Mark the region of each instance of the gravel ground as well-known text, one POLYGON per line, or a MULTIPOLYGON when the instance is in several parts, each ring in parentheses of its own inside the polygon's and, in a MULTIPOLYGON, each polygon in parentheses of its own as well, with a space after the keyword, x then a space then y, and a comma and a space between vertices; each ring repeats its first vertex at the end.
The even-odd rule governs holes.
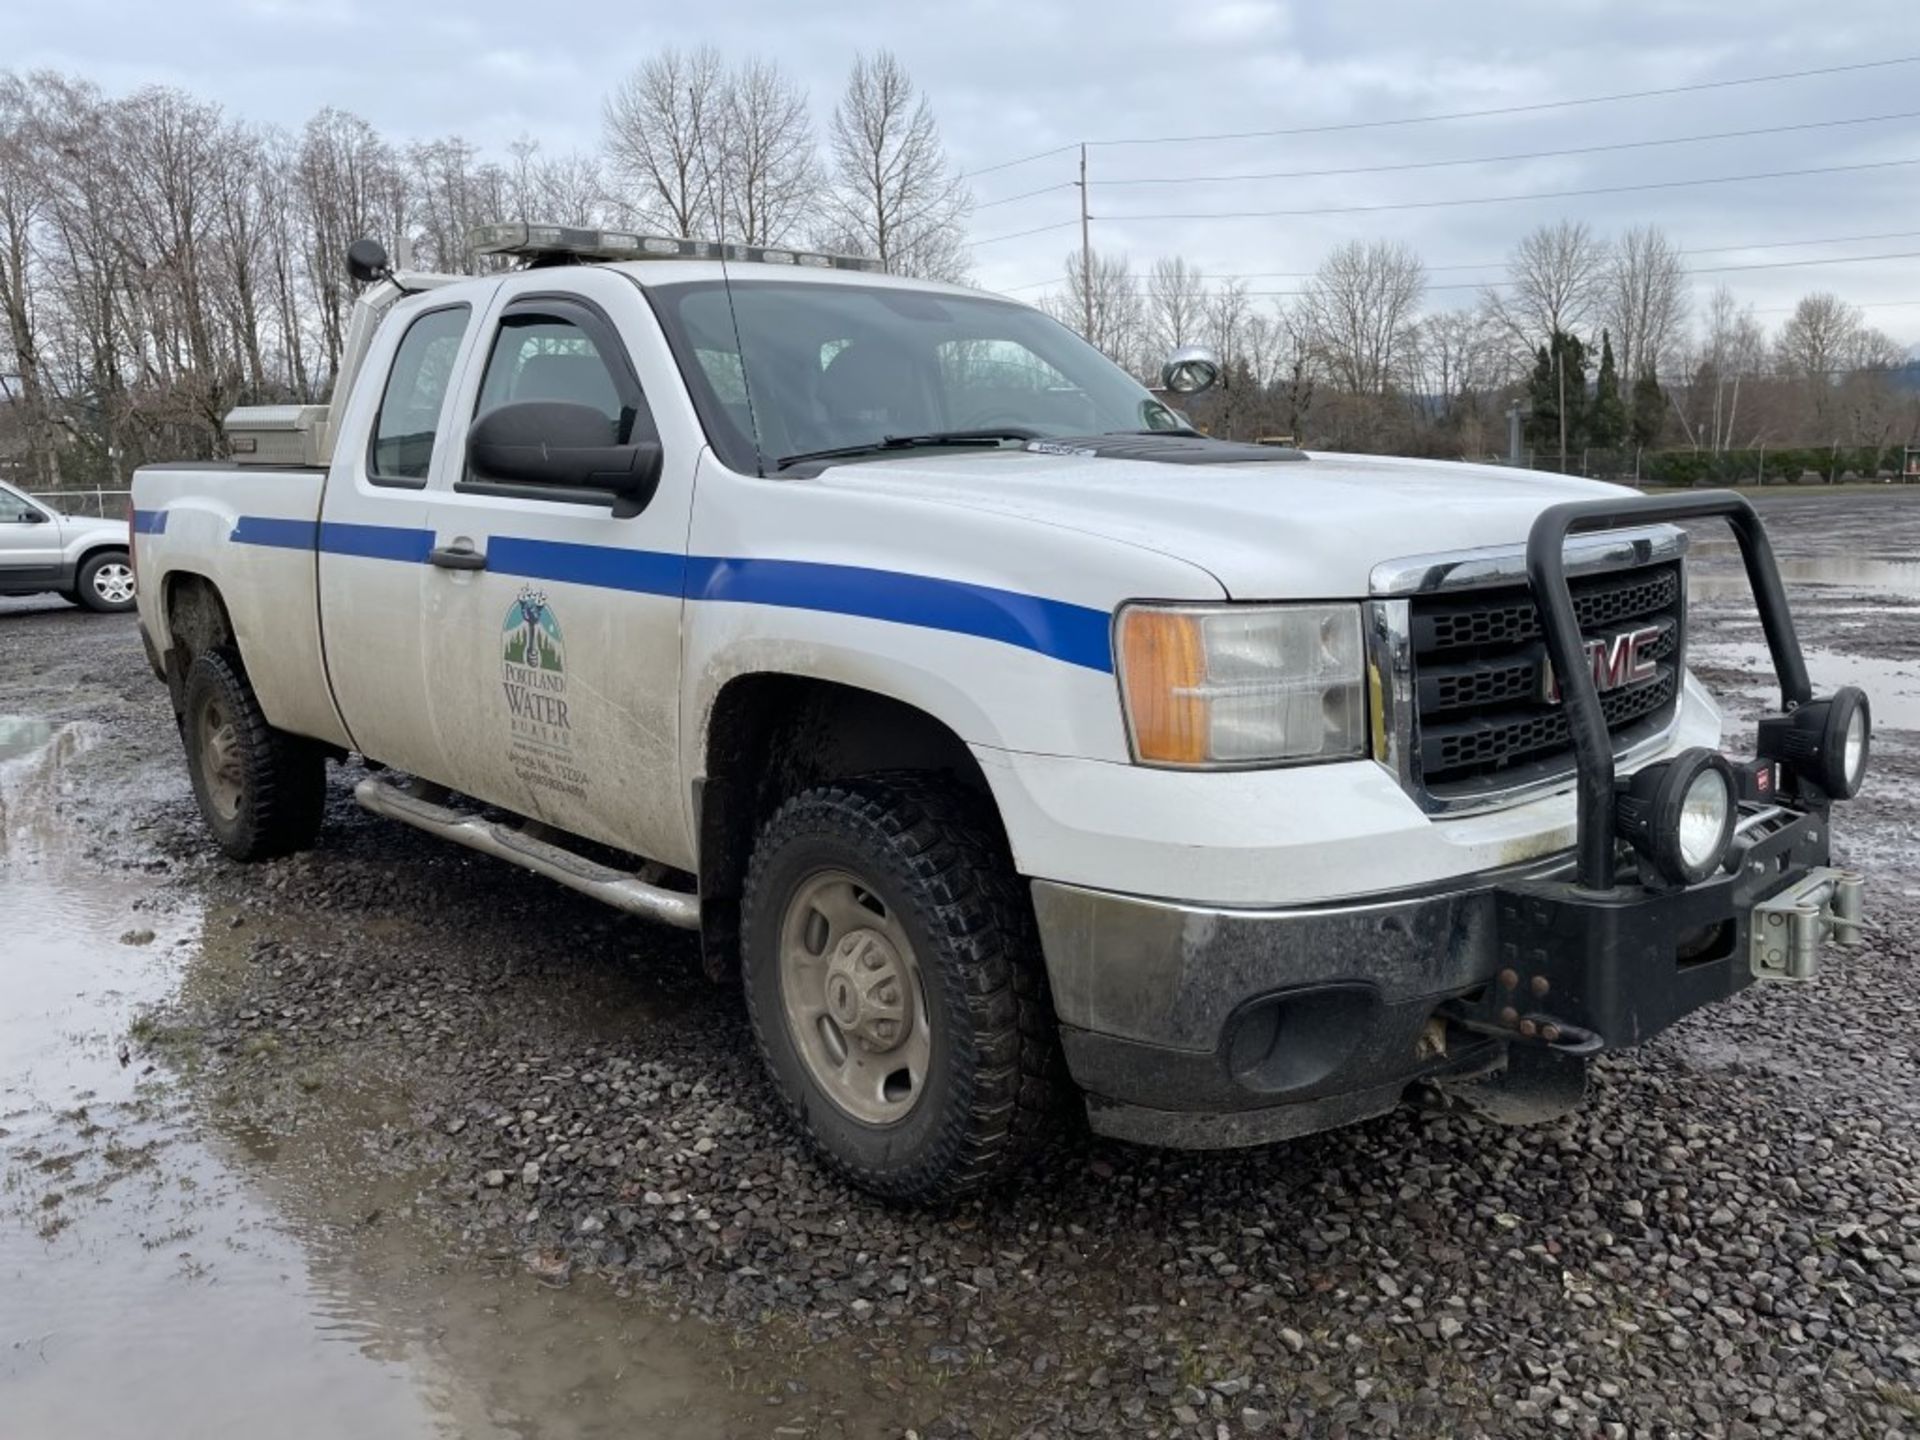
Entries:
MULTIPOLYGON (((704 984, 691 945, 513 870, 363 815, 338 788, 320 848, 282 863, 241 868, 215 856, 188 803, 169 717, 124 622, 53 612, 0 615, 0 710, 99 725, 102 783, 67 795, 63 823, 94 827, 104 859, 153 872, 161 909, 191 895, 231 934, 190 963, 179 998, 140 1027, 141 1044, 188 1076, 213 1123, 295 1134, 381 1097, 362 1141, 447 1251, 514 1258, 546 1284, 607 1285, 634 1304, 713 1320, 735 1332, 741 1369, 768 1388, 766 1434, 1082 1434, 1898 1436, 1920 1434, 1920 994, 1914 920, 1920 917, 1920 753, 1913 733, 1882 731, 1871 793, 1842 817, 1841 858, 1871 869, 1869 943, 1838 955, 1815 987, 1750 991, 1597 1068, 1586 1108, 1546 1127, 1507 1130, 1456 1114, 1416 1111, 1264 1151, 1194 1157, 1064 1136, 1015 1191, 951 1212, 891 1210, 838 1183, 806 1157, 764 1091, 736 993, 704 984), (846 1382, 824 1393, 777 1381, 798 1353, 828 1357, 846 1382)), ((1919 496, 1770 504, 1783 554, 1920 554, 1919 496)), ((1809 645, 1896 661, 1920 654, 1920 606, 1822 584, 1794 594, 1809 645)), ((1696 613, 1695 642, 1716 682, 1752 688, 1757 677, 1709 647, 1739 621, 1732 601, 1710 600, 1696 613)))

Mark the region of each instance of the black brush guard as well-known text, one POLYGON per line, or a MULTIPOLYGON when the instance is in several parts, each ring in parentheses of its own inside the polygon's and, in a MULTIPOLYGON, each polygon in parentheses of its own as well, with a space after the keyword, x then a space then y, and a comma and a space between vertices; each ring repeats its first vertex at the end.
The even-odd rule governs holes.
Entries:
POLYGON ((1770 544, 1760 518, 1746 499, 1732 492, 1714 491, 1698 494, 1568 503, 1549 508, 1534 521, 1528 540, 1526 562, 1535 603, 1539 606, 1548 654, 1560 680, 1578 776, 1578 884, 1589 892, 1613 889, 1615 869, 1614 756, 1598 691, 1584 657, 1583 643, 1565 573, 1564 548, 1570 534, 1656 522, 1719 517, 1726 519, 1738 542, 1781 691, 1783 710, 1792 710, 1812 699, 1810 681, 1770 544))
POLYGON ((1638 1044, 1689 1011, 1745 987, 1752 977, 1746 954, 1751 907, 1828 859, 1827 804, 1798 786, 1779 796, 1781 815, 1736 847, 1737 862, 1696 885, 1670 888, 1620 882, 1613 748, 1566 577, 1564 547, 1573 533, 1714 517, 1726 519, 1738 542, 1780 688, 1783 709, 1790 710, 1812 699, 1809 677, 1765 528, 1747 500, 1728 491, 1568 503, 1545 510, 1532 525, 1525 559, 1549 657, 1560 680, 1577 770, 1577 862, 1572 880, 1519 882, 1499 887, 1495 894, 1498 971, 1485 988, 1446 1007, 1447 1017, 1473 1031, 1515 1042, 1506 1083, 1549 1088, 1574 1083, 1592 1052, 1638 1044))

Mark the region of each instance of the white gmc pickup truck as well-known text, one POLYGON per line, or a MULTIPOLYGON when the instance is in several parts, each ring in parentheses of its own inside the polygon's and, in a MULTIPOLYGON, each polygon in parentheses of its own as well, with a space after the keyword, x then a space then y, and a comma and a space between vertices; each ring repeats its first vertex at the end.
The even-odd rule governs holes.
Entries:
MULTIPOLYGON (((371 241, 349 254, 362 293, 331 409, 235 412, 232 463, 148 466, 133 479, 141 632, 171 692, 200 806, 221 847, 242 860, 288 852, 316 835, 329 759, 365 758, 364 806, 700 936, 714 977, 736 975, 776 1092, 826 1158, 892 1198, 947 1198, 1003 1175, 1073 1082, 1094 1131, 1148 1144, 1228 1147, 1283 1139, 1384 1112, 1415 1092, 1516 1121, 1576 1103, 1593 1053, 1638 1043, 1688 1011, 1761 979, 1808 979, 1826 942, 1856 932, 1862 882, 1828 865, 1830 805, 1855 793, 1868 765, 1869 707, 1857 689, 1814 697, 1764 532, 1742 499, 1713 493, 1649 499, 1599 484, 1497 468, 1320 454, 1219 442, 1042 313, 982 292, 895 278, 839 257, 515 224, 479 237, 521 268, 475 279, 393 273, 371 241), (1733 525, 1780 678, 1781 704, 1735 757, 1722 753, 1722 715, 1687 667, 1686 517, 1733 525)), ((1169 361, 1172 398, 1212 382, 1218 361, 1195 350, 1169 361)))

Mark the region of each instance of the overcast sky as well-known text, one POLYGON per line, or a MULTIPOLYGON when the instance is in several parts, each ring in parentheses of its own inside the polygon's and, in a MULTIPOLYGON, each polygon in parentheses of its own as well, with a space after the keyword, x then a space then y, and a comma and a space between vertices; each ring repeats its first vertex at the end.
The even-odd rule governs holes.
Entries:
MULTIPOLYGON (((1401 0, 1213 0, 1049 6, 1030 0, 965 0, 881 6, 845 0, 579 6, 484 0, 0 0, 0 64, 84 74, 115 94, 153 83, 181 86, 251 120, 296 126, 322 105, 352 109, 398 140, 460 132, 496 153, 522 134, 557 152, 595 144, 602 94, 658 47, 712 42, 729 54, 774 57, 808 88, 823 119, 858 47, 893 48, 930 96, 951 154, 969 172, 1066 143, 1307 127, 1498 108, 1920 55, 1915 0, 1672 0, 1659 4, 1401 0)), ((1307 271, 1336 242, 1390 236, 1412 243, 1444 286, 1498 278, 1498 269, 1457 268, 1500 259, 1525 228, 1569 215, 1607 232, 1644 220, 1667 226, 1699 268, 1920 252, 1920 164, 1684 188, 1446 207, 1233 219, 1146 220, 1127 215, 1375 206, 1920 159, 1920 63, 1825 76, 1497 117, 1202 143, 1096 144, 1090 151, 1095 246, 1126 251, 1141 270, 1158 254, 1182 253, 1210 273, 1307 271), (1582 155, 1333 177, 1127 185, 1109 182, 1373 166, 1533 152, 1881 116, 1907 118, 1582 155), (1785 241, 1888 236, 1775 249, 1785 241)), ((976 245, 978 281, 1034 297, 1078 241, 1076 192, 1064 187, 1002 205, 989 202, 1073 180, 1077 157, 1063 154, 974 176, 976 242, 1054 224, 1048 233, 976 245)), ((1700 296, 1723 279, 1771 325, 1807 289, 1835 289, 1905 345, 1920 341, 1920 258, 1697 275, 1700 296)), ((1248 280, 1255 290, 1292 290, 1299 281, 1282 273, 1248 280)), ((1432 291, 1434 306, 1471 299, 1465 289, 1432 291)))

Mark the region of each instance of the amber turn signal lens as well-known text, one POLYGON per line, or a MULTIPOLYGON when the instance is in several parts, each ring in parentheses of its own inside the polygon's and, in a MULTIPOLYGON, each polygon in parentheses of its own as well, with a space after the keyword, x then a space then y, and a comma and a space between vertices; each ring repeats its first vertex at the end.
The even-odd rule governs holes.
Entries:
POLYGON ((1120 616, 1119 631, 1122 671, 1136 754, 1143 761, 1176 764, 1201 764, 1207 759, 1208 735, 1207 702, 1199 692, 1205 673, 1205 657, 1199 616, 1162 610, 1129 609, 1120 616))

